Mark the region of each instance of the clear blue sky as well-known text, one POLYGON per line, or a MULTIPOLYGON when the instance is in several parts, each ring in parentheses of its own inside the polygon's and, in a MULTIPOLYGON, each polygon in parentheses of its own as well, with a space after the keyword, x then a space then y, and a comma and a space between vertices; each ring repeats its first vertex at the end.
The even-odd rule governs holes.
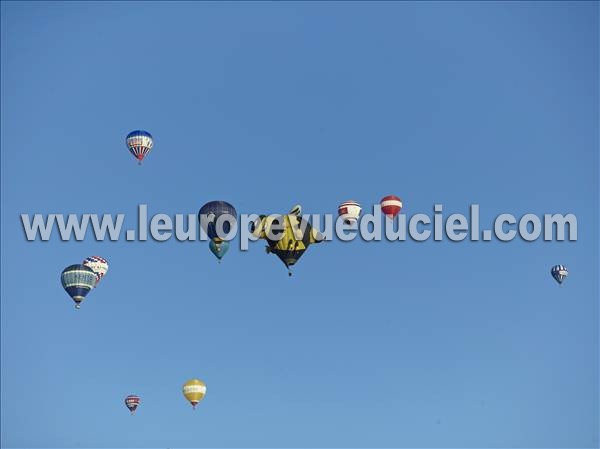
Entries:
POLYGON ((50 3, 2 2, 2 271, 1 442, 3 447, 587 447, 599 445, 598 242, 598 3, 292 3, 50 3), (241 212, 284 212, 299 202, 307 213, 335 213, 339 202, 353 198, 368 207, 388 193, 403 197, 406 213, 433 212, 433 203, 443 203, 445 211, 466 213, 470 203, 480 203, 484 227, 499 213, 576 213, 579 242, 478 242, 328 243, 309 248, 289 279, 282 264, 258 242, 245 253, 233 248, 219 266, 204 242, 60 242, 25 242, 20 213, 128 213, 125 228, 134 227, 137 204, 148 203, 150 213, 196 213, 207 200, 226 199, 241 212), (77 312, 59 283, 61 269, 96 253, 110 260, 110 272, 77 312), (156 146, 140 168, 124 146, 125 134, 140 127, 154 134, 156 146), (195 412, 180 394, 183 382, 195 376, 205 381, 209 391, 195 412), (572 274, 561 289, 548 274, 551 265, 566 264, 572 274), (136 416, 130 417, 122 399, 133 392, 143 399, 136 416))

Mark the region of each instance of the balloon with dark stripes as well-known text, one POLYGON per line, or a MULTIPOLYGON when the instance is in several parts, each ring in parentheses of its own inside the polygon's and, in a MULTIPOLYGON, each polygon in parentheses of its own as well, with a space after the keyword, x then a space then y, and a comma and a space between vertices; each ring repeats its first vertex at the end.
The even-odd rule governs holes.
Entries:
POLYGON ((556 281, 560 284, 562 284, 567 277, 568 276, 568 272, 567 268, 563 265, 554 265, 551 270, 551 274, 556 281))
POLYGON ((140 165, 142 161, 151 150, 153 146, 153 139, 152 135, 148 132, 143 130, 136 130, 129 133, 126 138, 126 144, 128 148, 131 153, 138 161, 140 165))
POLYGON ((130 410, 131 414, 134 414, 135 411, 139 405, 141 401, 139 396, 135 395, 128 395, 125 399, 125 403, 126 407, 130 410))
POLYGON ((76 304, 75 307, 79 309, 80 305, 92 288, 96 286, 97 278, 96 273, 88 267, 82 264, 75 264, 64 269, 61 275, 61 282, 63 287, 76 304))

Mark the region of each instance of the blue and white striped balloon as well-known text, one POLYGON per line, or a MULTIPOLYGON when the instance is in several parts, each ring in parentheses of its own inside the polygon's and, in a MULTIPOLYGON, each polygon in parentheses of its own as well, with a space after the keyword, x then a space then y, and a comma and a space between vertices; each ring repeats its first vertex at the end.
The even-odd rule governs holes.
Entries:
POLYGON ((126 142, 128 149, 139 162, 140 165, 144 158, 151 150, 153 146, 153 137, 149 132, 141 130, 136 130, 131 132, 127 135, 126 142))
POLYGON ((63 287, 76 304, 75 308, 80 309, 80 303, 84 300, 86 296, 95 286, 97 281, 97 277, 94 271, 90 268, 82 264, 75 264, 64 269, 61 275, 61 282, 63 287))
POLYGON ((566 267, 562 265, 554 265, 551 270, 551 274, 556 281, 560 284, 562 284, 565 279, 566 279, 568 275, 568 271, 566 267))

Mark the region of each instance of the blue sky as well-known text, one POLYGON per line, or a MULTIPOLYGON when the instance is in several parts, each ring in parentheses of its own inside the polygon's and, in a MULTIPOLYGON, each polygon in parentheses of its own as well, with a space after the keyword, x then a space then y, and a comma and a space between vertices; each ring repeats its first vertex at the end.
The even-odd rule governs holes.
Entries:
POLYGON ((565 3, 320 3, 2 2, 2 126, 1 445, 7 447, 591 447, 599 445, 598 242, 598 3, 565 3), (127 213, 126 228, 134 227, 137 204, 147 203, 150 213, 194 213, 210 199, 231 201, 240 213, 278 213, 300 202, 306 213, 334 213, 341 200, 356 199, 367 208, 389 193, 403 198, 406 214, 432 213, 434 203, 443 203, 445 212, 467 213, 470 203, 480 203, 483 227, 499 213, 574 213, 578 220, 578 242, 330 242, 309 248, 289 279, 282 264, 257 241, 246 253, 233 248, 219 266, 204 242, 97 242, 25 241, 20 213, 127 213), (77 312, 59 282, 62 268, 96 254, 109 259, 110 271, 77 312), (127 132, 140 128, 154 133, 155 147, 140 168, 123 144, 127 132), (206 398, 194 412, 181 394, 182 383, 196 376, 207 383, 206 398), (551 265, 564 263, 572 274, 561 289, 548 275, 551 265), (132 418, 122 402, 127 394, 140 394, 143 403, 132 418))

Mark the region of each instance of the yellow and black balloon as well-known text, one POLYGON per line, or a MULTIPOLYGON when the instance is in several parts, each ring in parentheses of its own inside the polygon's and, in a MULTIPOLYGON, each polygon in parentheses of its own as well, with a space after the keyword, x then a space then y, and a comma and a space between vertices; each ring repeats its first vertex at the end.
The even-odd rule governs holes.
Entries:
POLYGON ((288 214, 282 215, 260 215, 258 219, 252 224, 250 230, 255 237, 265 240, 267 243, 266 252, 275 254, 284 264, 288 270, 289 277, 292 275, 291 267, 296 264, 311 244, 318 243, 324 241, 324 236, 313 228, 308 221, 301 218, 301 205, 296 205, 288 214))

